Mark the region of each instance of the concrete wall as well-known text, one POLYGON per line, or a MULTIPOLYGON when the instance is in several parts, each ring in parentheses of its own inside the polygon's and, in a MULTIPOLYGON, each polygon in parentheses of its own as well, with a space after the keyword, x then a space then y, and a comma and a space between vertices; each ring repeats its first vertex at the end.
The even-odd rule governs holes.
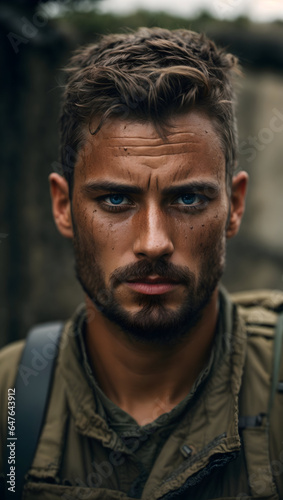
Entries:
POLYGON ((228 244, 228 262, 226 275, 224 282, 230 290, 257 288, 283 288, 283 140, 283 76, 266 71, 253 73, 246 70, 238 111, 240 139, 239 168, 248 171, 250 178, 246 210, 240 234, 228 244))

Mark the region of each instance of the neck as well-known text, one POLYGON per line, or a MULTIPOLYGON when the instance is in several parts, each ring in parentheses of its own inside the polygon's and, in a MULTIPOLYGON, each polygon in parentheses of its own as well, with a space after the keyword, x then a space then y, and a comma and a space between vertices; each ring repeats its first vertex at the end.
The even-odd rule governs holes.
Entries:
POLYGON ((199 321, 183 340, 176 345, 164 346, 146 345, 133 341, 99 312, 87 297, 86 301, 88 310, 93 309, 95 313, 88 316, 95 319, 88 320, 86 334, 86 345, 90 360, 97 380, 105 394, 117 405, 132 416, 141 426, 154 420, 162 414, 168 412, 182 400, 189 392, 197 377, 208 361, 211 351, 218 315, 218 290, 216 289, 212 295, 211 300, 204 309, 199 321))

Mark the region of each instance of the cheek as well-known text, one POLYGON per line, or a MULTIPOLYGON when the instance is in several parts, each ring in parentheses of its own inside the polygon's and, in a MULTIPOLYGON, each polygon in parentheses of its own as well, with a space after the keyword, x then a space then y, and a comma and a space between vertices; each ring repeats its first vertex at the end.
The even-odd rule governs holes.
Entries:
POLYGON ((95 253, 95 258, 106 263, 106 267, 113 268, 117 261, 129 250, 130 240, 129 222, 125 221, 118 225, 113 222, 109 221, 109 217, 103 217, 100 210, 86 203, 77 196, 73 198, 73 211, 76 230, 81 243, 89 254, 95 253))
POLYGON ((95 248, 95 253, 96 259, 103 268, 106 278, 116 269, 124 266, 130 263, 133 259, 131 253, 132 244, 131 237, 131 232, 129 228, 129 223, 125 222, 117 228, 115 224, 108 221, 103 222, 94 218, 92 222, 92 238, 95 248))
POLYGON ((180 245, 185 250, 187 254, 191 256, 196 263, 201 260, 209 253, 223 246, 223 241, 225 241, 225 227, 226 219, 217 215, 216 216, 207 218, 204 222, 203 218, 201 221, 192 219, 192 222, 186 225, 185 232, 183 229, 183 238, 178 240, 180 245))
POLYGON ((226 238, 225 237, 226 232, 225 229, 226 218, 222 218, 220 221, 220 218, 214 218, 202 227, 201 239, 201 243, 200 243, 203 254, 220 252, 220 251, 225 245, 226 238))
POLYGON ((214 252, 218 250, 216 249, 222 248, 223 244, 225 241, 225 224, 218 225, 214 224, 216 225, 211 225, 203 231, 201 238, 201 247, 204 254, 208 252, 214 252))
POLYGON ((78 210, 74 208, 73 214, 74 212, 75 235, 77 242, 80 246, 80 251, 86 253, 90 259, 95 258, 96 261, 99 261, 101 256, 107 247, 108 247, 109 231, 105 224, 102 223, 97 216, 95 209, 91 209, 86 208, 78 210))

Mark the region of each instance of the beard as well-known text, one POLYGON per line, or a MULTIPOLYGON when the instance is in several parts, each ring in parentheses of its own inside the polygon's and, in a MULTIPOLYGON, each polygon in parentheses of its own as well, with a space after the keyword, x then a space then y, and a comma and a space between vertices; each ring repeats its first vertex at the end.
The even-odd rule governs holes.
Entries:
POLYGON ((111 275, 107 287, 102 269, 96 258, 96 250, 92 242, 78 233, 74 224, 74 236, 73 243, 75 259, 76 276, 85 292, 102 315, 117 326, 131 339, 142 343, 163 345, 176 344, 186 337, 192 329, 201 319, 204 308, 208 304, 224 270, 225 262, 226 241, 224 236, 203 249, 203 258, 198 279, 188 267, 173 265, 164 258, 153 261, 147 259, 116 269, 111 275), (156 275, 176 281, 183 285, 184 291, 180 305, 174 308, 167 306, 167 294, 153 295, 144 295, 136 293, 136 302, 139 307, 139 312, 130 312, 120 304, 117 289, 122 282, 135 279, 140 280, 145 279, 150 275, 156 275))

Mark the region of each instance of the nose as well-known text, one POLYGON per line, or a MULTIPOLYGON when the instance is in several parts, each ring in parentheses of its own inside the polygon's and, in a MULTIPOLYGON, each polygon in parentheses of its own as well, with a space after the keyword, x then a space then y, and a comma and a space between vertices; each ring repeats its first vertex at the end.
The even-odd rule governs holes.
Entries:
POLYGON ((136 215, 137 218, 135 222, 136 226, 136 230, 135 232, 136 236, 133 247, 133 251, 137 257, 141 258, 147 257, 148 259, 155 260, 161 257, 170 257, 174 251, 174 247, 172 239, 170 235, 170 227, 164 213, 163 214, 161 209, 155 206, 150 206, 136 215))

